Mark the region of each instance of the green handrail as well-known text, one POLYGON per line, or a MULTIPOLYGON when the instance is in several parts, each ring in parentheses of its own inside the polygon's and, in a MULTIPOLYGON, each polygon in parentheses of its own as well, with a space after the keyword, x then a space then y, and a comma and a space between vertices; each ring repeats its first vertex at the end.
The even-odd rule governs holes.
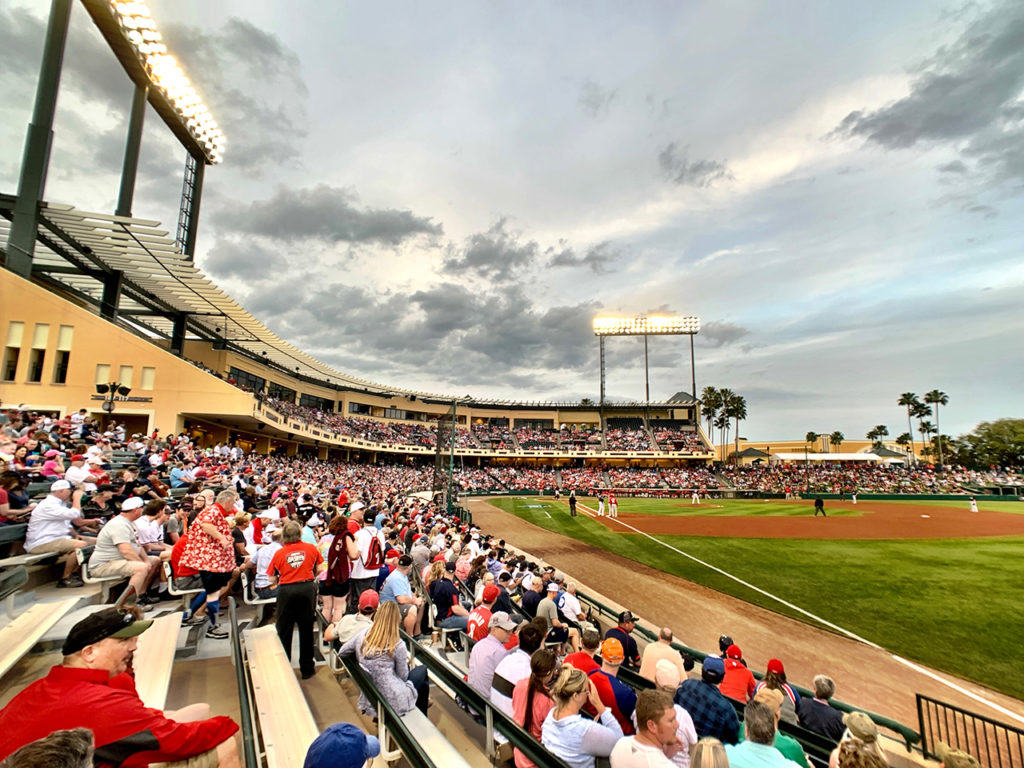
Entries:
POLYGON ((458 695, 466 704, 479 713, 489 710, 493 719, 494 729, 507 738, 509 742, 540 768, 567 768, 566 762, 553 755, 520 725, 463 679, 461 672, 456 672, 450 665, 433 654, 422 650, 404 630, 400 630, 401 638, 413 648, 420 651, 415 657, 433 674, 458 695))
POLYGON ((240 712, 243 753, 246 768, 260 768, 261 764, 258 757, 255 742, 255 736, 252 725, 252 713, 248 696, 249 682, 246 665, 244 664, 241 643, 241 638, 238 627, 235 598, 228 597, 229 619, 233 630, 230 634, 231 654, 232 661, 235 668, 240 712))
MULTIPOLYGON (((913 745, 919 743, 921 738, 919 733, 910 727, 888 717, 859 708, 835 699, 830 699, 831 706, 843 712, 861 711, 868 715, 876 724, 897 733, 903 738, 906 747, 909 752, 913 745)), ((599 613, 617 619, 619 612, 586 593, 577 590, 577 598, 597 609, 599 613)), ((673 641, 671 646, 678 651, 692 656, 696 661, 702 662, 708 654, 673 641)), ((654 642, 659 639, 653 631, 639 625, 633 630, 650 642, 654 642)), ((814 697, 814 692, 789 682, 791 687, 804 697, 814 697)), ((764 679, 764 673, 751 670, 757 680, 764 679)))

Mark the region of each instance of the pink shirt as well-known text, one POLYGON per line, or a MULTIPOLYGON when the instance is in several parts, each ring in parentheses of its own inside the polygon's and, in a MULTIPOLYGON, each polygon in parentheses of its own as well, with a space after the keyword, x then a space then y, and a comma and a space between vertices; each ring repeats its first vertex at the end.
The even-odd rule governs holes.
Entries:
MULTIPOLYGON (((540 740, 543 723, 553 706, 553 701, 545 694, 539 692, 534 694, 533 709, 530 723, 524 723, 526 712, 527 694, 530 681, 530 676, 521 680, 514 686, 512 700, 514 719, 524 727, 531 735, 540 740)), ((514 749, 514 761, 517 768, 535 768, 535 764, 531 761, 519 750, 514 749)))

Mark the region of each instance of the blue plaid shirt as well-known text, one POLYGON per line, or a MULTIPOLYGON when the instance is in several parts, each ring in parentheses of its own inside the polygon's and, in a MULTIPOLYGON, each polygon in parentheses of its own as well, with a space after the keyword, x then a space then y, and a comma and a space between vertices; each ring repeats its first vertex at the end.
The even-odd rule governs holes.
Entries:
POLYGON ((693 720, 698 737, 715 737, 725 744, 737 744, 739 721, 734 707, 715 686, 698 679, 687 679, 681 683, 675 694, 674 701, 688 712, 693 720))

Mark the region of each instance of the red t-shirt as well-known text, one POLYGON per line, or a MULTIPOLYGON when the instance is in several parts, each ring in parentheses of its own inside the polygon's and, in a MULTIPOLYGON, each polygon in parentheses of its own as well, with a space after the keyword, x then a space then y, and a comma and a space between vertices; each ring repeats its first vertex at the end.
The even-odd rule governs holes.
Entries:
POLYGON ((178 540, 172 548, 170 561, 175 578, 194 576, 199 574, 198 570, 180 563, 181 558, 186 548, 187 534, 181 534, 178 540))
POLYGON ((275 553, 268 568, 268 576, 278 572, 280 584, 300 583, 313 580, 315 576, 315 568, 324 561, 319 551, 314 545, 301 541, 285 545, 275 553))
POLYGON ((158 763, 179 761, 208 751, 237 732, 238 727, 231 718, 219 716, 197 722, 181 723, 167 719, 161 711, 144 706, 126 674, 110 679, 107 671, 54 666, 47 676, 27 687, 0 712, 0 754, 6 756, 22 746, 49 735, 53 730, 83 727, 93 732, 96 747, 95 764, 102 767, 117 766, 132 768, 158 763))
POLYGON ((483 605, 480 605, 473 609, 468 616, 467 627, 467 634, 476 642, 483 640, 487 635, 489 631, 488 625, 492 615, 492 611, 483 605))
POLYGON ((594 670, 600 669, 600 665, 596 663, 591 655, 585 651, 580 651, 567 655, 563 662, 572 666, 588 674, 594 670))

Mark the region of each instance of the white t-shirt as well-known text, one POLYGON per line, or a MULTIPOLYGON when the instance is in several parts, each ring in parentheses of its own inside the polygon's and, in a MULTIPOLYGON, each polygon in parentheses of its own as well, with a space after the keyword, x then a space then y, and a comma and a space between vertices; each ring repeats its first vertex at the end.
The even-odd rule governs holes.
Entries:
POLYGON ((367 570, 363 564, 368 556, 371 539, 378 534, 377 529, 372 526, 363 526, 354 536, 355 541, 359 550, 359 559, 352 563, 350 578, 359 579, 366 579, 378 576, 378 570, 367 570))
POLYGON ((673 764, 659 748, 647 746, 638 742, 635 736, 623 737, 617 742, 610 755, 611 768, 674 768, 673 764))
POLYGON ((164 525, 156 522, 156 517, 152 517, 144 515, 135 522, 139 544, 144 547, 154 543, 159 543, 163 541, 164 525))
POLYGON ((82 512, 65 505, 57 496, 49 495, 33 509, 30 516, 25 541, 25 550, 29 552, 36 547, 58 539, 71 537, 72 533, 71 521, 80 517, 82 512))
POLYGON ((580 602, 576 596, 567 592, 562 592, 559 596, 557 603, 559 608, 566 617, 574 621, 578 621, 578 616, 583 613, 580 602))

